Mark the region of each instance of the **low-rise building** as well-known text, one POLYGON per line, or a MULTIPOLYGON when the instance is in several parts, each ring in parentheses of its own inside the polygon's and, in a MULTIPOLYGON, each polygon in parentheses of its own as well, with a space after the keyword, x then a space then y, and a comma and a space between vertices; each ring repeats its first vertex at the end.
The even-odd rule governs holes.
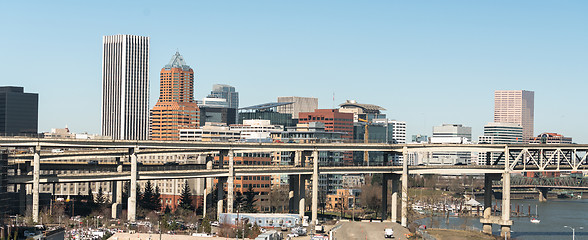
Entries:
POLYGON ((337 189, 336 194, 328 194, 326 198, 325 206, 325 210, 330 211, 343 211, 354 208, 354 203, 360 202, 360 196, 361 190, 357 189, 337 189))
POLYGON ((572 142, 572 137, 566 137, 560 134, 554 133, 546 133, 548 132, 540 134, 536 137, 533 137, 529 139, 529 143, 536 144, 542 143, 543 144, 571 144, 572 142))
POLYGON ((230 127, 223 123, 207 122, 206 125, 196 129, 180 129, 180 141, 192 141, 215 142, 233 142, 241 140, 241 135, 240 131, 235 130, 231 130, 230 127))

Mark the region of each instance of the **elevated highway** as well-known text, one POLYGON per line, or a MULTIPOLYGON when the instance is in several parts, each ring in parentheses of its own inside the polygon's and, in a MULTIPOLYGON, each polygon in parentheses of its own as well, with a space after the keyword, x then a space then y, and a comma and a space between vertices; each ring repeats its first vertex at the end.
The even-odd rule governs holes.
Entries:
MULTIPOLYGON (((183 166, 179 165, 165 170, 157 170, 158 167, 152 166, 156 170, 146 171, 140 171, 136 180, 154 180, 177 179, 205 178, 216 177, 229 177, 229 168, 217 169, 205 169, 201 165, 197 165, 200 169, 187 169, 177 170, 183 166)), ((65 183, 96 182, 119 181, 130 181, 131 175, 127 170, 122 172, 101 172, 57 174, 40 175, 39 182, 43 184, 52 183, 65 183)), ((409 168, 410 174, 440 174, 449 175, 472 174, 499 174, 505 172, 501 166, 414 166, 409 168)), ((284 175, 313 175, 313 167, 267 166, 234 166, 234 177, 243 176, 284 175)), ((402 166, 326 166, 320 168, 320 174, 402 174, 402 166)), ((33 175, 18 175, 8 180, 8 184, 33 184, 33 175)), ((57 169, 70 169, 70 164, 51 164, 61 166, 57 169)), ((73 166, 75 169, 79 166, 73 166)), ((46 167, 47 170, 52 167, 46 167)), ((85 166, 96 167, 91 165, 85 166)))
MULTIPOLYGON (((409 174, 485 174, 485 206, 491 206, 492 180, 502 179, 503 203, 501 212, 510 214, 510 173, 515 172, 577 171, 583 171, 587 164, 588 144, 398 144, 370 143, 267 143, 219 142, 151 141, 20 138, 0 138, 0 148, 32 148, 32 153, 13 157, 12 161, 20 163, 29 161, 32 168, 29 175, 20 175, 10 179, 10 184, 32 184, 33 206, 33 220, 37 223, 39 215, 39 185, 43 183, 86 182, 105 181, 131 181, 128 214, 129 220, 134 221, 136 208, 136 183, 140 180, 188 178, 219 178, 219 183, 227 182, 227 212, 233 212, 233 179, 238 176, 251 176, 281 174, 296 176, 310 176, 312 180, 312 220, 317 220, 318 175, 323 174, 383 173, 385 179, 394 181, 393 187, 401 181, 401 224, 407 227, 408 191, 408 178, 409 174), (495 159, 488 158, 485 165, 479 166, 409 166, 405 160, 402 166, 319 166, 318 151, 369 151, 385 152, 389 154, 401 154, 406 160, 409 154, 423 152, 467 152, 498 153, 499 157, 495 159), (138 155, 206 154, 213 153, 228 158, 228 166, 220 166, 214 170, 211 162, 206 163, 206 170, 201 167, 172 169, 145 168, 138 163, 138 155), (118 161, 115 172, 41 175, 41 171, 52 167, 59 168, 59 162, 84 159, 89 160, 98 158, 117 158, 125 161, 118 161), (293 165, 288 167, 266 166, 244 167, 234 166, 233 155, 238 152, 295 152, 293 165), (50 153, 46 150, 56 148, 78 149, 74 152, 50 153), (306 160, 301 159, 304 152, 311 152, 306 160)), ((509 236, 512 223, 508 214, 504 214, 498 218, 489 216, 490 209, 486 207, 482 221, 485 232, 491 232, 491 224, 501 225, 501 235, 509 236)), ((398 189, 393 188, 392 220, 397 220, 395 208, 398 189)), ((290 186, 295 196, 305 196, 295 192, 301 190, 299 181, 297 186, 290 186)), ((218 204, 220 212, 224 207, 221 199, 218 204)), ((388 195, 387 189, 383 187, 383 195, 388 195)), ((117 199, 116 205, 121 203, 122 199, 117 199)), ((92 166, 97 169, 103 166, 92 166)), ((123 190, 119 187, 117 191, 123 190)))

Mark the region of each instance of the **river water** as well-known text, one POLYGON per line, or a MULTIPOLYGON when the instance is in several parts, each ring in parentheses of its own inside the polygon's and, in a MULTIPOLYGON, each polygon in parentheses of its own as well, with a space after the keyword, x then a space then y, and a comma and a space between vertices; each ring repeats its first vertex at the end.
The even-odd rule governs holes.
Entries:
MULTIPOLYGON (((575 236, 577 240, 584 239, 588 240, 588 199, 550 199, 546 202, 540 202, 530 199, 528 200, 511 200, 513 208, 516 211, 516 205, 522 205, 521 210, 526 214, 528 211, 528 206, 531 205, 531 213, 535 215, 535 205, 537 205, 538 213, 541 222, 537 224, 531 223, 529 217, 512 217, 513 223, 511 238, 522 240, 547 240, 572 239, 572 230, 563 226, 567 226, 575 228, 575 236), (578 229, 582 227, 585 229, 578 229)), ((463 229, 467 226, 468 229, 474 228, 480 230, 483 228, 478 218, 468 217, 432 217, 419 220, 419 224, 424 224, 430 227, 440 228, 463 229)), ((493 224, 493 231, 495 235, 500 235, 500 226, 493 224)))

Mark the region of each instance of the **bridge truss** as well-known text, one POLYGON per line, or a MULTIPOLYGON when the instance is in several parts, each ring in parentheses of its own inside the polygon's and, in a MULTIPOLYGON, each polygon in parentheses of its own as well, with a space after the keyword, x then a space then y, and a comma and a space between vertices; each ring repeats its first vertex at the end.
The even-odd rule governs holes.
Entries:
POLYGON ((509 145, 505 150, 505 154, 508 158, 507 166, 509 171, 524 172, 531 171, 535 172, 550 171, 584 171, 588 164, 587 158, 588 156, 588 148, 578 146, 578 147, 567 145, 544 145, 540 146, 523 146, 509 145))

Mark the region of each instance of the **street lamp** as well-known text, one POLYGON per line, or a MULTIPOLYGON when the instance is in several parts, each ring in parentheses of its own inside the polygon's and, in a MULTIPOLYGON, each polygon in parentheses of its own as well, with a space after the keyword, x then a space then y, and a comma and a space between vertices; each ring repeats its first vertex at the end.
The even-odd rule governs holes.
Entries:
MULTIPOLYGON (((575 240, 575 228, 567 226, 564 226, 564 228, 568 228, 572 229, 573 233, 573 238, 571 239, 575 240)), ((577 228, 580 229, 580 230, 584 228, 582 227, 577 228)))

